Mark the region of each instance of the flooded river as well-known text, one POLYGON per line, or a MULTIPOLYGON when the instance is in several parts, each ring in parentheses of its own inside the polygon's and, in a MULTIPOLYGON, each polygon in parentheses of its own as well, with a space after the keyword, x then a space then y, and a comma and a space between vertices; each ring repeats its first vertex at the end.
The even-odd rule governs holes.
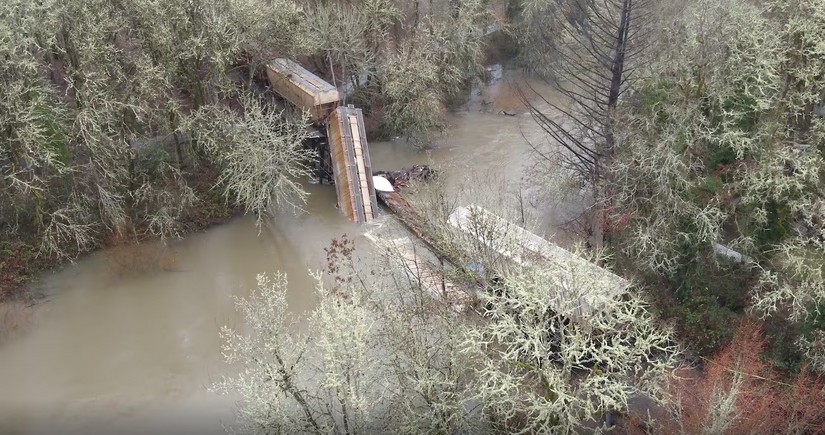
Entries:
MULTIPOLYGON (((286 271, 290 280, 289 301, 292 311, 301 312, 314 306, 313 287, 307 270, 324 268, 324 249, 331 239, 345 233, 355 239, 358 255, 369 255, 377 250, 361 235, 369 228, 348 223, 335 209, 334 187, 310 185, 306 212, 299 215, 285 213, 266 223, 259 233, 252 218, 242 217, 158 249, 156 262, 164 266, 137 275, 122 271, 122 258, 136 255, 131 249, 154 250, 152 246, 96 253, 45 277, 36 285, 49 297, 33 310, 32 324, 24 332, 0 345, 0 434, 192 433, 223 434, 222 424, 231 422, 233 399, 207 392, 211 379, 228 371, 220 359, 218 330, 221 325, 239 323, 231 296, 247 294, 259 272, 286 271)), ((489 182, 495 173, 518 184, 530 151, 523 134, 536 140, 542 136, 528 114, 508 116, 496 112, 500 109, 485 102, 470 105, 468 111, 451 116, 450 133, 439 140, 437 149, 424 153, 414 151, 402 141, 369 144, 374 170, 391 170, 421 162, 446 168, 451 180, 474 175, 479 183, 489 182)), ((545 230, 554 228, 564 217, 546 205, 540 212, 545 230)), ((499 110, 519 111, 512 98, 499 110)), ((478 103, 490 90, 473 98, 478 103)), ((507 92, 494 86, 494 93, 507 92)))

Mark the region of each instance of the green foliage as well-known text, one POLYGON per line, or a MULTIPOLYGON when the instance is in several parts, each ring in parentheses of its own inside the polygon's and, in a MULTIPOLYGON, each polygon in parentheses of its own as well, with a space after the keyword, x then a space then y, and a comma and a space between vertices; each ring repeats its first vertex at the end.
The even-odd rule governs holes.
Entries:
MULTIPOLYGON (((196 170, 214 167, 217 154, 206 155, 189 141, 191 117, 202 109, 226 113, 226 89, 238 88, 238 80, 229 69, 240 61, 244 52, 266 57, 273 46, 296 52, 307 49, 307 32, 293 32, 307 21, 302 9, 293 1, 260 2, 256 0, 144 0, 121 2, 94 0, 32 2, 11 0, 0 14, 0 83, 5 96, 0 101, 0 241, 23 240, 45 259, 70 259, 102 244, 110 235, 178 237, 192 220, 214 222, 215 216, 225 216, 228 208, 211 203, 214 178, 205 177, 196 170), (211 210, 201 213, 198 206, 211 210)), ((248 117, 231 119, 251 142, 284 130, 275 114, 264 123, 255 106, 248 117)), ((280 155, 279 174, 297 174, 303 164, 280 155)), ((281 187, 291 199, 295 189, 287 175, 265 192, 277 196, 281 187)), ((201 132, 197 135, 202 144, 218 140, 201 132)))
POLYGON ((297 178, 305 176, 308 153, 298 148, 304 135, 303 121, 290 122, 252 99, 235 97, 239 86, 247 85, 273 56, 302 57, 335 71, 337 84, 367 72, 369 85, 355 82, 358 98, 384 116, 382 125, 422 143, 440 127, 443 103, 479 68, 484 45, 479 28, 490 20, 486 4, 477 0, 451 2, 449 15, 434 12, 421 17, 415 29, 403 27, 408 20, 399 5, 389 0, 368 0, 359 4, 317 3, 310 6, 291 0, 141 0, 122 2, 94 0, 28 2, 9 0, 0 13, 0 85, 5 96, 0 101, 0 243, 20 238, 46 258, 70 258, 101 245, 111 235, 171 237, 225 216, 239 206, 260 216, 281 207, 300 207, 305 194, 297 178), (240 64, 248 74, 245 78, 234 69, 240 64))
POLYGON ((417 18, 415 27, 400 26, 408 19, 394 3, 383 0, 370 0, 356 7, 334 3, 315 4, 307 13, 310 46, 309 51, 317 65, 322 65, 330 79, 334 78, 337 85, 344 84, 353 85, 355 93, 353 98, 364 107, 380 106, 385 110, 378 121, 383 132, 403 135, 415 146, 429 146, 433 134, 440 132, 446 101, 462 92, 472 76, 481 73, 485 44, 482 29, 492 18, 484 2, 477 0, 463 0, 450 3, 449 13, 439 14, 436 8, 417 18), (367 77, 367 83, 358 82, 364 73, 367 77), (393 26, 402 30, 391 32, 393 26))
POLYGON ((244 111, 243 117, 229 110, 212 108, 196 112, 192 120, 192 130, 196 132, 198 143, 223 169, 216 185, 224 189, 225 197, 255 214, 260 225, 264 216, 273 211, 285 208, 301 208, 307 194, 299 181, 310 174, 309 164, 314 156, 313 151, 304 149, 303 142, 308 136, 308 117, 286 122, 282 113, 265 106, 253 96, 242 95, 241 100, 244 111))
POLYGON ((685 195, 685 197, 700 205, 706 204, 711 198, 715 198, 722 184, 720 177, 711 175, 709 175, 696 180, 696 181, 685 195))
POLYGON ((480 27, 487 22, 489 15, 479 0, 465 0, 458 3, 456 13, 450 17, 431 17, 420 25, 411 38, 405 41, 397 52, 387 59, 380 73, 383 88, 388 100, 386 117, 393 128, 402 133, 417 146, 428 146, 431 133, 442 126, 441 116, 446 98, 461 92, 472 75, 480 73, 484 45, 480 27))
POLYGON ((679 322, 679 328, 680 336, 685 337, 688 347, 693 349, 701 355, 712 355, 731 340, 734 331, 731 327, 740 319, 740 315, 720 305, 714 296, 700 294, 692 297, 681 303, 676 312, 676 318, 679 322))
POLYGON ((708 146, 706 162, 706 166, 709 172, 714 171, 723 165, 728 165, 732 164, 737 160, 737 156, 735 152, 731 147, 722 145, 709 144, 708 146))
POLYGON ((65 111, 61 110, 60 106, 56 102, 54 96, 49 101, 38 99, 36 105, 32 108, 35 121, 31 128, 36 129, 41 131, 43 146, 55 155, 62 166, 69 166, 72 158, 70 152, 68 141, 69 140, 68 129, 68 117, 65 111))
POLYGON ((749 266, 727 260, 723 258, 717 259, 711 257, 695 259, 689 263, 674 277, 674 281, 680 282, 681 286, 676 293, 680 300, 687 301, 695 297, 713 297, 718 305, 737 313, 743 313, 748 304, 750 296, 747 291, 749 284, 755 275, 749 266))
POLYGON ((439 87, 441 86, 438 66, 428 58, 433 54, 429 52, 430 47, 410 43, 386 61, 382 73, 385 93, 390 102, 387 106, 386 120, 393 129, 404 133, 415 145, 426 145, 431 131, 442 126, 440 118, 441 102, 439 87))
POLYGON ((754 96, 745 94, 743 95, 735 95, 721 102, 720 107, 713 111, 720 117, 710 122, 717 125, 724 124, 730 124, 731 127, 748 132, 753 132, 757 126, 759 119, 762 114, 762 110, 759 106, 759 101, 754 96))
POLYGON ((812 365, 805 354, 805 346, 800 346, 800 342, 814 342, 819 339, 819 335, 825 326, 822 320, 822 315, 815 314, 810 316, 802 322, 790 322, 785 315, 770 316, 765 323, 764 331, 768 344, 766 351, 766 358, 778 369, 788 373, 799 373, 803 367, 812 365))
POLYGON ((651 286, 665 286, 668 296, 657 301, 659 310, 664 318, 675 323, 680 335, 684 340, 686 346, 704 356, 712 355, 730 340, 732 332, 730 325, 736 323, 745 313, 751 297, 749 290, 755 278, 756 273, 749 265, 728 261, 723 258, 713 258, 712 254, 696 255, 698 247, 685 246, 681 265, 675 273, 667 277, 664 283, 654 277, 644 277, 651 286))
POLYGON ((779 243, 792 233, 792 215, 787 204, 779 203, 775 201, 771 201, 766 204, 766 218, 765 225, 754 232, 756 241, 763 249, 767 250, 779 243))
POLYGON ((633 102, 638 108, 639 111, 646 113, 653 119, 656 124, 663 126, 667 124, 669 120, 668 114, 663 106, 667 104, 672 95, 675 90, 675 85, 671 82, 664 80, 648 83, 643 83, 639 90, 634 96, 637 100, 633 102))
MULTIPOLYGON (((825 22, 825 7, 819 2, 770 2, 767 12, 745 2, 730 0, 720 2, 700 1, 677 14, 672 23, 661 30, 659 57, 649 65, 650 74, 620 109, 622 144, 612 168, 616 183, 605 187, 615 193, 610 202, 616 213, 635 217, 623 235, 614 240, 636 270, 657 273, 678 298, 685 340, 696 341, 699 349, 707 352, 725 341, 724 324, 747 308, 766 316, 779 312, 790 317, 791 323, 806 322, 825 298, 825 280, 820 261, 825 248, 822 242, 823 205, 822 178, 825 159, 807 145, 824 143, 811 102, 821 101, 825 82, 825 66, 821 62, 822 37, 812 30, 825 22), (723 243, 755 260, 747 267, 734 268, 705 260, 712 242, 723 243)), ((809 339, 789 332, 780 341, 798 344, 810 363, 819 364, 809 339)), ((785 350, 775 352, 781 360, 791 361, 793 352, 785 350)))

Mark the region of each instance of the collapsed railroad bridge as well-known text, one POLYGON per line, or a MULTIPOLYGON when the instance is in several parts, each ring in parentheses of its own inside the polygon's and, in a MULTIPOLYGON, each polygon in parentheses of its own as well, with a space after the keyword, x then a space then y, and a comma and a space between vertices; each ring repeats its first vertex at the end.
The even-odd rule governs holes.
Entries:
MULTIPOLYGON (((267 77, 273 90, 297 108, 307 113, 318 132, 312 140, 319 157, 315 171, 320 181, 329 180, 335 185, 339 209, 350 220, 357 223, 371 222, 377 215, 378 209, 377 201, 379 197, 408 229, 426 244, 441 261, 445 260, 462 269, 473 269, 473 265, 439 250, 437 244, 432 240, 418 214, 398 190, 412 179, 426 179, 433 175, 427 166, 417 166, 392 173, 377 173, 378 177, 373 176, 361 108, 342 105, 340 92, 336 88, 292 60, 280 58, 267 64, 267 77)), ((591 277, 598 290, 585 295, 561 292, 553 297, 560 306, 572 301, 576 307, 571 319, 580 323, 623 295, 629 284, 626 280, 476 205, 456 208, 447 222, 456 232, 464 234, 510 263, 520 266, 531 264, 556 269, 562 281, 571 281, 575 277, 570 273, 573 269, 591 277), (480 224, 487 231, 477 231, 480 224)), ((456 307, 467 307, 468 300, 462 298, 456 286, 437 279, 437 267, 416 254, 410 239, 402 242, 395 240, 406 269, 413 271, 421 285, 430 288, 434 296, 448 299, 456 307)), ((376 238, 374 242, 380 246, 388 244, 376 238)), ((481 278, 477 284, 486 287, 481 278)))
POLYGON ((339 210, 350 220, 357 223, 371 222, 377 215, 377 203, 362 110, 349 105, 343 107, 338 89, 290 59, 278 58, 270 62, 266 68, 267 77, 273 90, 291 104, 308 114, 315 128, 323 132, 311 136, 310 145, 318 154, 315 170, 318 182, 335 184, 339 210))

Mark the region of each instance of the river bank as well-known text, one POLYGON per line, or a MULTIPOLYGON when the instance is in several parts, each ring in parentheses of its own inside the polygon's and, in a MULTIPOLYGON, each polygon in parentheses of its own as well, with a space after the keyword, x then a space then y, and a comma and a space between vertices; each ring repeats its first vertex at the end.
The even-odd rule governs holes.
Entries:
MULTIPOLYGON (((241 322, 234 310, 233 297, 247 295, 258 273, 280 271, 287 273, 290 280, 288 299, 291 311, 300 313, 316 306, 310 270, 324 269, 326 259, 323 248, 343 234, 355 240, 356 256, 366 268, 379 252, 363 234, 374 227, 349 224, 335 207, 335 192, 331 186, 304 184, 310 194, 304 213, 283 212, 265 221, 260 233, 251 216, 239 216, 165 245, 152 242, 99 251, 41 276, 32 286, 46 302, 27 310, 28 325, 0 346, 0 434, 84 433, 223 433, 222 424, 231 422, 233 398, 215 396, 205 389, 213 380, 230 369, 221 360, 218 330, 221 325, 237 325, 241 322), (126 273, 120 265, 132 256, 151 259, 158 266, 126 273)), ((370 143, 371 159, 375 169, 393 169, 425 162, 441 169, 452 187, 468 182, 503 180, 514 190, 523 190, 529 200, 534 182, 522 179, 530 163, 530 149, 524 137, 539 141, 543 134, 527 113, 508 116, 494 112, 489 104, 477 107, 471 105, 447 118, 451 127, 432 150, 420 153, 401 140, 370 143)), ((569 204, 548 203, 534 199, 528 206, 540 233, 553 235, 573 212, 569 204)), ((505 76, 491 86, 511 85, 520 75, 505 76)), ((373 225, 391 226, 397 224, 386 214, 373 225)), ((500 89, 480 89, 482 100, 500 89)))
MULTIPOLYGON (((60 257, 41 253, 35 241, 23 239, 0 241, 0 304, 7 301, 34 304, 41 296, 29 284, 37 277, 99 251, 107 249, 117 251, 129 246, 156 241, 157 238, 140 229, 136 228, 127 221, 119 229, 100 236, 93 247, 86 250, 78 250, 76 258, 60 257)), ((204 166, 191 179, 192 185, 198 196, 198 203, 188 211, 188 216, 182 227, 182 235, 196 233, 225 222, 231 218, 241 214, 242 209, 229 203, 213 188, 219 174, 216 169, 204 166)), ((152 254, 136 252, 131 261, 138 270, 151 266, 152 254)), ((121 262, 129 261, 124 258, 121 262)))

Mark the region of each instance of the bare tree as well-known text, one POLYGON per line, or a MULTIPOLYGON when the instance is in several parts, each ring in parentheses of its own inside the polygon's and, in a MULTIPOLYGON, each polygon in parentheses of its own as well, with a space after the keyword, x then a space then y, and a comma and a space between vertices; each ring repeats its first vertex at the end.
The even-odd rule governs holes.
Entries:
MULTIPOLYGON (((472 218, 477 236, 452 236, 455 250, 466 250, 461 258, 476 258, 490 268, 498 268, 503 284, 478 291, 485 308, 475 313, 457 313, 451 299, 435 297, 419 283, 424 279, 421 269, 414 272, 395 261, 355 270, 354 261, 329 252, 350 251, 346 244, 336 243, 327 252, 334 284, 319 287, 320 307, 311 315, 307 335, 291 335, 285 306, 285 280, 280 275, 275 282, 262 278, 252 297, 239 303, 249 325, 248 332, 224 330, 230 363, 240 363, 241 371, 220 384, 222 392, 238 392, 244 397, 239 409, 240 427, 258 433, 282 431, 296 433, 371 433, 388 431, 404 433, 556 433, 600 426, 602 413, 625 409, 630 398, 640 394, 663 401, 662 381, 673 367, 677 353, 670 330, 663 328, 632 289, 619 298, 614 281, 594 271, 594 265, 572 254, 532 266, 506 266, 492 259, 495 250, 481 248, 478 237, 510 251, 515 257, 527 258, 514 227, 502 232, 500 220, 472 218), (585 300, 593 310, 582 316, 585 300)), ((439 217, 454 204, 449 195, 433 197, 444 204, 431 214, 439 217)), ((386 257, 395 259, 406 254, 390 245, 386 257)), ((445 239, 450 224, 441 221, 445 239)), ((477 286, 474 281, 456 283, 477 286)))
POLYGON ((586 233, 591 234, 597 246, 601 245, 604 236, 598 210, 600 201, 610 194, 602 192, 602 182, 617 146, 614 113, 619 103, 633 84, 645 62, 650 45, 649 37, 662 2, 650 0, 535 0, 525 2, 521 19, 521 33, 527 65, 550 84, 553 92, 544 93, 527 84, 516 88, 533 118, 549 137, 548 143, 531 143, 536 160, 535 168, 538 175, 556 171, 559 165, 589 191, 596 206, 582 217, 586 233))
POLYGON ((295 320, 287 313, 285 277, 261 277, 251 298, 238 301, 248 326, 241 330, 223 329, 227 361, 240 366, 240 373, 225 378, 215 386, 219 392, 241 394, 237 433, 260 433, 284 431, 292 433, 462 433, 565 432, 600 425, 604 412, 625 410, 630 399, 639 395, 665 401, 662 388, 677 355, 668 330, 660 327, 643 302, 635 296, 617 299, 589 318, 589 327, 564 320, 581 311, 580 301, 559 299, 560 290, 586 298, 602 299, 604 287, 587 268, 573 266, 566 270, 521 269, 505 276, 505 292, 482 297, 488 307, 481 318, 454 312, 449 304, 437 301, 419 287, 410 287, 401 280, 387 287, 375 280, 347 284, 342 288, 318 286, 319 306, 309 317, 309 330, 304 334, 294 332, 295 320))
MULTIPOLYGON (((581 178, 591 183, 603 176, 602 166, 608 162, 616 144, 612 115, 621 98, 630 87, 637 71, 644 59, 644 53, 649 44, 646 38, 651 29, 654 2, 647 0, 552 0, 529 2, 525 9, 525 21, 528 40, 537 46, 527 49, 529 61, 534 70, 545 77, 562 98, 555 95, 542 95, 529 86, 521 92, 534 118, 556 144, 563 146, 568 154, 564 160, 581 178), (547 108, 532 102, 532 95, 538 95, 547 108)), ((545 156, 545 151, 539 151, 539 156, 545 156)))
POLYGON ((257 216, 259 226, 265 215, 280 208, 287 207, 298 209, 303 205, 307 194, 301 184, 301 178, 310 175, 309 165, 314 153, 302 146, 308 134, 308 118, 286 120, 281 112, 265 106, 253 96, 245 94, 241 97, 243 115, 239 114, 227 108, 207 107, 200 111, 193 117, 191 126, 199 143, 221 166, 222 172, 217 184, 224 189, 227 200, 231 200, 257 216))
POLYGON ((243 367, 242 372, 225 378, 215 385, 217 391, 241 395, 237 424, 230 429, 235 433, 286 433, 345 434, 392 433, 414 434, 427 433, 473 433, 474 421, 468 414, 466 379, 470 363, 461 351, 459 315, 437 304, 421 291, 409 287, 387 288, 378 282, 365 287, 355 282, 332 285, 317 284, 319 305, 306 319, 308 326, 306 333, 298 333, 293 326, 297 320, 289 314, 285 296, 287 279, 281 274, 273 278, 261 275, 251 297, 237 302, 247 324, 242 330, 223 329, 222 334, 227 341, 223 352, 228 362, 243 367))
POLYGON ((45 200, 51 195, 50 188, 54 179, 65 175, 71 170, 68 145, 66 139, 70 126, 70 112, 61 104, 58 93, 40 73, 40 62, 36 34, 26 31, 35 25, 44 12, 28 2, 13 2, 8 5, 0 24, 0 83, 4 90, 4 97, 0 102, 0 195, 0 226, 5 234, 13 234, 22 226, 43 227, 45 215, 49 211, 44 205, 45 200))

